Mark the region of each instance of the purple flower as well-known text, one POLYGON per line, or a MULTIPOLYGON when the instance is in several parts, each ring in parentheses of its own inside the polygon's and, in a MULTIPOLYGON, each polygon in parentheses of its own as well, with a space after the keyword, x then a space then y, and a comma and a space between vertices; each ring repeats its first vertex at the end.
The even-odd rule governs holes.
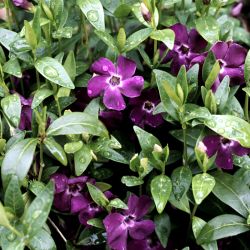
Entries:
MULTIPOLYGON (((29 82, 31 78, 31 75, 25 71, 26 72, 22 72, 22 77, 24 85, 24 88, 28 88, 26 89, 30 88, 30 82, 29 82)), ((14 83, 15 87, 18 88, 20 84, 20 78, 13 76, 12 76, 14 83)))
POLYGON ((246 155, 250 152, 250 148, 246 148, 240 145, 240 143, 236 141, 227 139, 219 135, 209 135, 205 137, 204 137, 202 141, 204 143, 207 148, 207 154, 209 158, 211 157, 218 151, 215 161, 216 165, 221 168, 228 169, 232 169, 233 167, 233 160, 231 152, 236 155, 241 157, 242 156, 246 155))
POLYGON ((134 75, 136 68, 136 62, 125 57, 119 54, 117 62, 117 70, 113 63, 109 60, 101 57, 98 61, 94 62, 89 70, 97 75, 90 79, 87 86, 88 88, 88 95, 91 97, 95 97, 100 96, 104 93, 103 100, 105 105, 108 109, 112 109, 120 111, 125 109, 126 104, 121 94, 131 98, 139 96, 142 90, 144 80, 142 76, 137 76, 131 77, 134 75))
POLYGON ((230 16, 233 17, 237 18, 241 13, 242 7, 243 7, 243 3, 241 3, 237 4, 233 9, 232 7, 231 14, 230 16))
MULTIPOLYGON (((96 217, 97 214, 105 211, 105 210, 95 203, 90 195, 89 191, 83 194, 84 195, 81 194, 71 199, 71 214, 73 214, 79 212, 80 212, 78 216, 80 223, 86 226, 86 227, 93 228, 93 226, 87 224, 87 221, 96 217)), ((112 200, 117 196, 114 196, 111 192, 107 191, 103 194, 110 200, 112 200)))
POLYGON ((110 248, 118 250, 122 250, 127 249, 127 243, 128 231, 131 238, 136 239, 142 239, 149 235, 153 232, 155 227, 154 223, 150 220, 141 220, 142 217, 145 216, 149 209, 151 204, 151 199, 147 196, 144 195, 139 198, 134 195, 130 195, 129 199, 127 204, 128 208, 127 210, 121 209, 123 215, 119 213, 114 213, 110 214, 105 218, 103 222, 106 229, 107 233, 108 244, 110 248))
MULTIPOLYGON (((192 60, 200 54, 195 53, 193 53, 203 49, 207 46, 207 41, 198 33, 196 29, 192 29, 188 34, 187 27, 179 23, 178 23, 168 28, 171 29, 175 32, 175 44, 173 50, 170 50, 165 57, 162 62, 162 63, 166 63, 171 61, 173 59, 172 63, 171 64, 171 70, 174 76, 177 76, 180 69, 182 65, 185 65, 187 71, 189 69, 189 65, 192 60)), ((159 48, 160 52, 160 56, 163 56, 162 55, 167 48, 167 46, 163 43, 162 43, 159 48)))
MULTIPOLYGON (((118 111, 99 111, 98 118, 107 128, 113 128, 117 127, 121 124, 122 120, 122 113, 118 111)), ((89 97, 87 93, 87 88, 80 88, 82 89, 78 91, 74 97, 78 99, 73 103, 73 104, 68 107, 71 111, 78 112, 83 112, 84 110, 88 105, 94 98, 89 97)))
POLYGON ((131 98, 129 102, 129 106, 130 105, 138 106, 131 111, 130 118, 135 124, 143 129, 144 129, 145 124, 150 125, 148 126, 156 127, 163 123, 164 121, 161 115, 160 114, 154 115, 153 116, 153 112, 155 108, 161 101, 159 98, 157 90, 155 88, 151 88, 150 90, 143 92, 140 96, 135 98, 131 98))
POLYGON ((35 13, 36 9, 33 5, 33 4, 29 2, 26 0, 11 0, 14 5, 21 8, 26 10, 32 13, 35 13))
POLYGON ((32 111, 31 107, 34 96, 33 95, 26 99, 17 92, 12 90, 10 92, 11 94, 15 94, 15 93, 19 95, 20 97, 22 107, 21 112, 21 117, 19 127, 20 130, 24 130, 27 127, 30 131, 31 129, 31 123, 32 115, 32 111))
POLYGON ((89 179, 89 177, 87 176, 81 176, 74 178, 72 178, 68 179, 66 175, 58 173, 57 173, 50 175, 50 179, 54 179, 55 183, 54 200, 54 206, 60 210, 62 211, 66 211, 71 209, 71 198, 74 197, 81 196, 80 191, 85 187, 87 182, 93 183, 95 179, 89 179))
MULTIPOLYGON (((218 41, 212 46, 210 50, 213 50, 217 61, 219 61, 220 65, 220 73, 212 87, 212 91, 215 92, 223 79, 227 74, 230 78, 230 85, 239 85, 245 83, 244 76, 244 64, 247 53, 246 49, 239 45, 234 43, 229 46, 226 42, 218 41)), ((202 67, 205 61, 207 55, 209 51, 208 51, 195 58, 191 61, 190 66, 191 67, 197 63, 200 64, 199 78, 201 82, 201 77, 202 67)))

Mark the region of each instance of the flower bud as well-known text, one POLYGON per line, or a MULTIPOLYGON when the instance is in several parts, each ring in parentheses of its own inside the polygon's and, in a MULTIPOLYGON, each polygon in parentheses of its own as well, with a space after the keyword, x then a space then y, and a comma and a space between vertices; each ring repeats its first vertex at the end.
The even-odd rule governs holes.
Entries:
POLYGON ((182 88, 178 82, 177 87, 177 92, 178 96, 182 103, 184 102, 184 94, 182 88))
POLYGON ((31 13, 35 13, 36 11, 36 9, 33 4, 29 2, 26 0, 12 0, 12 3, 16 6, 26 10, 31 13))
POLYGON ((154 147, 154 151, 163 153, 163 151, 162 147, 157 144, 155 144, 154 147))
POLYGON ((226 41, 226 42, 229 48, 233 43, 233 40, 231 39, 229 40, 226 41))
POLYGON ((211 1, 212 0, 203 0, 203 4, 205 5, 209 5, 211 1))
POLYGON ((124 28, 120 28, 117 39, 117 44, 120 51, 122 51, 123 47, 124 47, 126 40, 126 34, 124 28))
POLYGON ((90 137, 91 136, 87 133, 83 133, 82 135, 82 139, 85 141, 88 141, 90 137))
POLYGON ((144 3, 141 3, 141 14, 142 14, 145 21, 148 22, 149 21, 150 23, 152 16, 149 10, 144 3))
POLYGON ((198 150, 202 152, 204 154, 206 154, 207 150, 207 148, 203 142, 201 140, 198 145, 198 150))
POLYGON ((16 135, 15 128, 14 127, 10 127, 10 132, 11 136, 12 136, 16 135))
POLYGON ((42 6, 45 13, 49 20, 50 19, 52 22, 53 20, 53 15, 51 11, 47 5, 43 2, 42 1, 42 6))

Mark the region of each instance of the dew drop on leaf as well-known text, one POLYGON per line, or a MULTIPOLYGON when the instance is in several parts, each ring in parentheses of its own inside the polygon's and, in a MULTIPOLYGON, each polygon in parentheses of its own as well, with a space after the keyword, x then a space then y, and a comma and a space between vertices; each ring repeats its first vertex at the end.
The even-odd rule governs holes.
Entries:
POLYGON ((87 12, 87 17, 89 21, 94 22, 98 20, 98 15, 97 11, 93 10, 91 10, 87 12))
POLYGON ((54 68, 50 66, 46 66, 45 68, 44 66, 44 74, 48 77, 49 77, 53 78, 58 76, 58 72, 54 68))
POLYGON ((9 242, 11 242, 15 240, 17 236, 16 237, 16 233, 15 235, 12 231, 11 233, 7 234, 6 237, 9 242))

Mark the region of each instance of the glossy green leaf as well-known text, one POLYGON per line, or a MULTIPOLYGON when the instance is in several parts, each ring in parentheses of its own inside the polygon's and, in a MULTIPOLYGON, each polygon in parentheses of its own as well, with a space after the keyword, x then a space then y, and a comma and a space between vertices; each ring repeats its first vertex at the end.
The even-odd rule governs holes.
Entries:
POLYGON ((187 82, 189 87, 188 90, 188 94, 187 103, 192 102, 195 97, 198 90, 198 78, 199 68, 199 64, 196 64, 188 70, 186 74, 187 82))
POLYGON ((116 198, 112 200, 108 205, 109 207, 113 207, 123 209, 128 209, 128 207, 123 201, 118 198, 116 198))
POLYGON ((140 167, 140 159, 138 155, 139 154, 135 154, 131 160, 130 161, 130 169, 135 172, 137 172, 139 167, 140 167))
POLYGON ((205 83, 205 86, 208 91, 213 85, 215 81, 219 74, 220 70, 220 66, 219 62, 216 62, 213 67, 205 83))
POLYGON ((108 149, 118 149, 122 148, 122 146, 116 138, 112 135, 111 134, 111 139, 109 139, 104 137, 100 137, 95 140, 91 141, 89 145, 90 145, 90 147, 93 151, 94 152, 100 152, 101 150, 108 149))
POLYGON ((169 197, 169 201, 172 205, 181 210, 187 213, 191 214, 189 203, 189 201, 186 194, 183 197, 179 202, 176 200, 174 195, 173 192, 171 192, 169 197))
POLYGON ((151 191, 156 207, 157 210, 159 214, 162 213, 165 207, 172 189, 172 184, 170 178, 165 175, 161 174, 163 175, 159 175, 154 178, 151 183, 151 191))
POLYGON ((132 8, 128 5, 124 3, 123 3, 119 5, 115 10, 113 14, 115 17, 121 20, 123 20, 132 10, 132 8))
POLYGON ((220 116, 222 115, 212 115, 212 118, 209 120, 205 120, 205 125, 207 126, 215 132, 219 134, 228 139, 238 141, 242 146, 246 147, 250 147, 250 126, 247 122, 240 118, 234 116, 226 115, 220 116))
POLYGON ((217 20, 214 18, 210 16, 206 16, 198 19, 196 24, 196 28, 201 36, 210 43, 212 44, 216 42, 218 39, 219 30, 219 26, 217 20))
POLYGON ((54 92, 53 91, 46 88, 41 88, 43 89, 38 90, 34 96, 32 103, 32 104, 31 108, 33 109, 35 108, 43 102, 43 100, 50 96, 54 94, 54 92))
POLYGON ((101 188, 102 192, 104 192, 110 189, 111 188, 113 187, 109 184, 101 182, 95 182, 95 186, 96 185, 101 188))
POLYGON ((25 247, 25 243, 23 241, 19 240, 17 241, 16 241, 10 244, 6 249, 7 250, 23 250, 25 247))
POLYGON ((18 33, 8 30, 9 29, 0 28, 1 35, 0 39, 0 43, 8 50, 10 50, 9 44, 10 45, 13 41, 14 39, 17 34, 18 33))
POLYGON ((2 47, 0 47, 0 63, 3 65, 6 61, 6 57, 2 47))
POLYGON ((98 120, 94 117, 90 115, 83 113, 79 112, 75 112, 73 113, 69 113, 59 118, 50 125, 46 132, 48 136, 62 135, 69 134, 79 134, 86 133, 94 135, 106 137, 108 138, 108 132, 105 126, 98 120))
POLYGON ((76 88, 75 87, 66 71, 62 65, 56 60, 52 58, 48 57, 43 57, 43 58, 36 61, 34 65, 35 65, 35 67, 39 72, 42 75, 47 79, 61 86, 66 87, 72 89, 76 88))
POLYGON ((67 143, 64 145, 64 149, 66 153, 71 154, 69 153, 74 153, 81 149, 83 145, 83 142, 81 141, 76 141, 78 142, 73 142, 67 143))
POLYGON ((109 203, 109 201, 105 195, 97 188, 89 183, 87 183, 87 186, 89 191, 92 198, 95 202, 98 205, 105 208, 109 203))
POLYGON ((61 38, 70 38, 72 37, 72 33, 73 29, 72 27, 65 27, 63 28, 59 28, 56 32, 55 30, 52 34, 52 37, 56 39, 61 38))
POLYGON ((25 129, 24 131, 22 131, 18 133, 9 139, 6 144, 5 148, 5 152, 7 152, 16 144, 20 141, 24 139, 26 133, 25 129))
POLYGON ((17 176, 13 176, 13 177, 9 184, 4 197, 4 203, 6 207, 8 207, 12 208, 16 216, 20 218, 23 214, 24 210, 24 204, 21 191, 19 185, 18 179, 17 176))
POLYGON ((59 162, 65 166, 67 166, 68 160, 67 162, 67 157, 62 147, 55 141, 53 137, 49 137, 51 138, 46 138, 43 142, 46 147, 51 153, 59 162))
POLYGON ((41 181, 45 183, 47 183, 49 180, 50 175, 54 174, 55 173, 56 173, 59 168, 59 166, 55 166, 57 167, 50 167, 44 168, 42 175, 41 181))
POLYGON ((95 178, 97 180, 103 180, 109 178, 113 175, 113 171, 107 168, 99 168, 97 169, 92 172, 93 178, 95 178))
POLYGON ((241 156, 237 156, 233 154, 233 164, 237 166, 242 167, 246 169, 248 169, 250 166, 250 157, 247 155, 241 156))
POLYGON ((168 239, 171 231, 171 223, 169 215, 167 213, 163 212, 162 214, 156 214, 154 217, 155 231, 161 243, 164 248, 167 246, 168 239))
POLYGON ((93 245, 97 245, 105 243, 106 241, 107 234, 104 229, 96 228, 91 229, 91 228, 86 227, 82 232, 79 237, 77 244, 78 245, 86 246, 93 245))
MULTIPOLYGON (((58 99, 61 110, 65 109, 67 107, 76 101, 77 98, 72 97, 68 96, 69 97, 59 97, 58 99)), ((54 113, 58 115, 58 108, 57 104, 55 100, 53 100, 48 106, 48 111, 52 113, 54 113)))
POLYGON ((171 50, 173 49, 174 45, 175 38, 175 34, 173 30, 169 29, 165 29, 163 30, 158 30, 151 33, 150 36, 152 39, 161 41, 171 50))
POLYGON ((144 50, 142 46, 140 45, 138 45, 137 48, 144 60, 150 68, 153 68, 153 66, 149 57, 145 51, 144 50))
POLYGON ((4 112, 6 115, 8 117, 15 127, 18 127, 20 122, 21 110, 21 103, 20 98, 18 94, 15 94, 7 96, 1 100, 1 106, 4 111, 4 112))
POLYGON ((176 16, 179 20, 182 25, 186 25, 188 19, 191 13, 189 10, 181 10, 179 11, 175 11, 176 16))
POLYGON ((117 46, 117 43, 113 37, 107 33, 103 31, 99 30, 95 30, 95 32, 101 40, 102 40, 112 49, 117 52, 119 52, 119 50, 117 46))
POLYGON ((109 148, 102 150, 97 153, 99 154, 103 157, 111 160, 125 164, 129 164, 128 160, 121 154, 118 152, 112 149, 109 148))
POLYGON ((76 65, 74 53, 75 52, 71 51, 70 52, 67 57, 64 64, 64 67, 69 76, 72 81, 73 82, 74 82, 76 74, 76 65))
POLYGON ((244 73, 244 78, 247 85, 248 85, 250 78, 250 50, 249 50, 245 60, 244 73))
POLYGON ((138 186, 138 185, 142 185, 144 182, 143 180, 137 177, 133 176, 123 176, 121 180, 122 183, 129 187, 138 186))
POLYGON ((104 221, 98 218, 93 218, 95 219, 91 219, 87 221, 87 224, 98 228, 105 229, 103 222, 104 221))
POLYGON ((32 49, 33 50, 35 51, 38 43, 37 40, 36 35, 33 29, 29 23, 25 20, 24 19, 25 31, 25 38, 32 49))
POLYGON ((41 9, 39 5, 36 9, 36 11, 34 15, 34 18, 32 24, 32 28, 34 31, 36 37, 37 43, 38 45, 41 39, 41 32, 40 21, 41 9))
POLYGON ((206 173, 202 173, 204 174, 198 174, 193 177, 192 182, 192 187, 194 198, 197 204, 199 204, 207 197, 214 187, 215 185, 215 181, 213 177, 206 173))
POLYGON ((17 77, 20 78, 22 77, 22 72, 20 66, 20 65, 17 59, 13 59, 15 60, 10 60, 5 63, 2 68, 3 72, 5 72, 9 74, 17 77))
POLYGON ((126 52, 132 49, 137 46, 147 38, 153 32, 154 28, 148 28, 137 31, 130 36, 127 39, 122 51, 122 53, 126 52))
MULTIPOLYGON (((184 99, 183 103, 185 103, 187 99, 188 95, 188 85, 186 75, 186 69, 184 65, 183 65, 179 71, 176 81, 176 85, 180 85, 182 90, 184 94, 184 99)), ((175 101, 174 98, 173 100, 175 101)))
POLYGON ((35 249, 48 250, 56 250, 57 248, 55 243, 53 239, 50 235, 49 233, 42 229, 29 241, 31 242, 31 246, 35 249))
POLYGON ((231 207, 247 219, 250 212, 250 193, 249 189, 245 183, 237 178, 237 177, 231 175, 227 173, 216 171, 217 172, 212 172, 211 174, 214 178, 216 182, 216 184, 212 192, 223 202, 227 204, 227 205, 231 207))
POLYGON ((75 169, 77 177, 78 176, 80 176, 86 169, 90 163, 92 159, 92 155, 89 148, 88 148, 86 144, 83 144, 81 149, 77 151, 74 155, 75 169))
POLYGON ((229 76, 225 76, 222 82, 221 82, 214 95, 216 104, 217 106, 218 112, 221 113, 225 107, 228 99, 229 91, 229 84, 230 80, 229 76))
POLYGON ((186 167, 179 167, 175 169, 174 170, 171 175, 172 187, 173 193, 177 201, 179 202, 186 193, 189 188, 192 181, 192 173, 190 169, 186 167))
POLYGON ((195 111, 187 112, 189 113, 185 115, 182 120, 182 123, 184 123, 193 119, 199 119, 203 120, 212 118, 211 117, 211 114, 207 108, 205 107, 198 107, 200 108, 193 110, 195 111))
POLYGON ((18 178, 20 186, 21 184, 24 180, 29 170, 31 164, 33 160, 33 157, 38 140, 37 138, 29 138, 23 140, 19 142, 8 151, 5 156, 1 169, 1 173, 3 185, 5 191, 7 187, 13 176, 16 175, 18 178))
POLYGON ((10 225, 7 217, 5 213, 5 210, 0 200, 0 215, 1 213, 0 221, 0 225, 2 226, 9 227, 10 225))
POLYGON ((29 187, 30 191, 37 196, 40 194, 40 193, 44 188, 45 187, 44 184, 38 181, 35 181, 31 183, 29 187))
POLYGON ((249 186, 250 180, 250 169, 241 168, 237 170, 234 174, 234 176, 235 176, 245 183, 245 184, 249 186))
POLYGON ((84 112, 85 113, 86 113, 93 116, 98 119, 98 115, 100 107, 100 98, 96 98, 92 100, 85 109, 84 112))
POLYGON ((248 225, 247 224, 246 219, 243 218, 239 216, 235 215, 225 214, 227 215, 221 215, 214 218, 208 222, 206 224, 202 229, 200 233, 197 238, 196 242, 200 245, 215 240, 231 236, 237 235, 239 234, 250 230, 250 226, 248 225))
POLYGON ((248 87, 243 88, 241 89, 246 92, 249 97, 250 95, 250 88, 248 87))
POLYGON ((97 30, 105 31, 105 27, 104 16, 103 8, 101 3, 100 0, 77 0, 78 5, 89 21, 97 30))

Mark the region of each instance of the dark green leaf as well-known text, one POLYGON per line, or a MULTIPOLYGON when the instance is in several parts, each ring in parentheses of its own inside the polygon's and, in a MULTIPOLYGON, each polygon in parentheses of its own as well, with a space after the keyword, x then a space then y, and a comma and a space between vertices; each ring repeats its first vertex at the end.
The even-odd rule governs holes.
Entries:
POLYGON ((248 85, 250 77, 250 50, 249 50, 247 55, 246 57, 244 69, 244 78, 247 85, 248 85))
POLYGON ((5 148, 5 152, 7 152, 15 145, 19 142, 24 139, 26 133, 25 129, 24 131, 22 131, 18 133, 12 137, 10 138, 6 144, 5 148))
POLYGON ((78 176, 80 176, 86 169, 90 163, 92 159, 92 155, 90 151, 90 150, 86 144, 83 144, 81 149, 77 151, 74 155, 75 169, 77 177, 78 176))
POLYGON ((146 53, 141 45, 138 45, 137 48, 144 60, 151 69, 153 66, 149 57, 146 53))
POLYGON ((219 113, 221 113, 226 105, 228 99, 229 91, 229 83, 230 79, 229 76, 225 76, 225 77, 222 82, 221 82, 214 95, 217 107, 219 113))
POLYGON ((124 3, 123 3, 119 5, 115 10, 113 14, 115 17, 121 20, 123 20, 132 10, 130 6, 124 3))
POLYGON ((119 52, 119 50, 117 46, 117 44, 115 40, 112 36, 105 32, 100 30, 95 30, 95 32, 99 37, 102 40, 111 48, 115 51, 118 52, 119 52))
POLYGON ((210 50, 207 56, 202 69, 202 78, 205 83, 207 79, 208 78, 211 71, 212 71, 213 67, 216 62, 216 60, 213 50, 210 50))
POLYGON ((97 169, 92 172, 93 178, 95 178, 97 180, 103 180, 108 178, 112 176, 113 175, 113 171, 107 168, 99 168, 97 169))
POLYGON ((53 239, 45 230, 41 229, 30 241, 31 242, 31 246, 35 249, 46 250, 56 250, 57 248, 53 239))
POLYGON ((190 120, 195 119, 199 119, 203 120, 205 119, 209 119, 211 118, 211 114, 207 108, 205 107, 198 107, 200 108, 193 110, 195 111, 187 112, 189 113, 185 115, 182 120, 182 123, 184 123, 190 120))
POLYGON ((35 95, 33 99, 31 108, 33 109, 35 108, 43 102, 43 100, 50 96, 54 94, 54 92, 53 91, 46 88, 41 88, 43 89, 38 90, 35 95))
POLYGON ((34 15, 34 18, 32 24, 32 28, 34 31, 36 37, 37 43, 38 45, 41 39, 41 34, 40 19, 41 9, 39 5, 36 9, 36 11, 34 15))
POLYGON ((96 98, 91 101, 86 108, 85 107, 84 113, 86 113, 93 116, 98 119, 99 105, 100 101, 100 97, 98 98, 96 98))
POLYGON ((123 155, 116 151, 112 149, 108 148, 107 149, 99 151, 98 153, 103 157, 111 160, 125 164, 129 164, 129 163, 125 157, 123 155))
POLYGON ((246 169, 248 169, 250 165, 250 159, 248 155, 245 155, 240 157, 233 154, 233 164, 237 166, 242 167, 246 169))
POLYGON ((50 175, 54 174, 59 168, 58 166, 54 167, 48 167, 43 170, 41 181, 47 183, 49 179, 50 175))
POLYGON ((190 11, 188 10, 183 10, 179 11, 175 11, 175 13, 177 17, 182 25, 186 25, 186 23, 190 14, 190 11))
POLYGON ((74 82, 76 74, 76 65, 74 53, 73 51, 70 51, 64 64, 64 67, 70 78, 72 82, 74 82))
POLYGON ((173 192, 171 192, 169 197, 169 201, 172 205, 181 210, 187 213, 191 214, 189 203, 186 193, 183 197, 179 202, 176 200, 174 195, 173 192))

